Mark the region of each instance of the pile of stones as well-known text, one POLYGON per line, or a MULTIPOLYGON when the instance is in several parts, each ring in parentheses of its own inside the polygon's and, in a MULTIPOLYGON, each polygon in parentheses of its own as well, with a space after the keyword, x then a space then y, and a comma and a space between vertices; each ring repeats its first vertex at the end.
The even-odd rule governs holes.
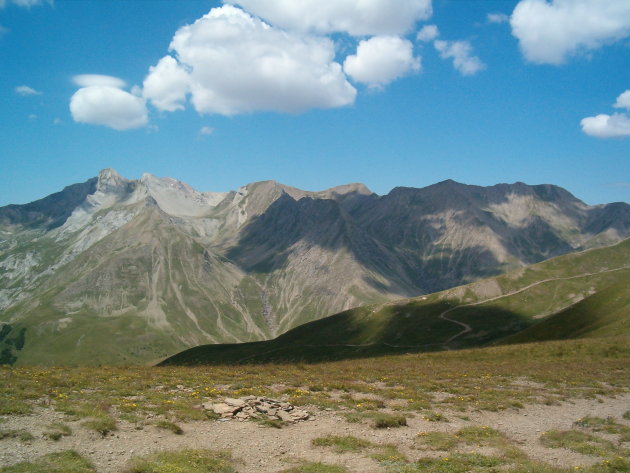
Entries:
POLYGON ((221 403, 203 403, 204 409, 212 411, 227 420, 234 419, 243 421, 255 418, 260 419, 280 420, 284 422, 291 423, 308 420, 313 418, 305 411, 297 408, 289 403, 265 397, 249 396, 237 399, 229 398, 225 398, 221 403))

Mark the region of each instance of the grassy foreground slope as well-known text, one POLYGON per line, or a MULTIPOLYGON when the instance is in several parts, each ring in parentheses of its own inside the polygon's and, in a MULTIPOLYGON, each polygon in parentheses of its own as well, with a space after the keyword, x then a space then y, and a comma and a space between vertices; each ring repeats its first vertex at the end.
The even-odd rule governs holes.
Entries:
POLYGON ((510 273, 430 295, 382 305, 364 306, 298 327, 271 341, 241 344, 207 345, 189 349, 165 360, 160 364, 205 364, 297 361, 321 361, 402 353, 482 346, 498 342, 512 343, 581 337, 597 337, 630 333, 630 239, 616 245, 562 256, 510 273))

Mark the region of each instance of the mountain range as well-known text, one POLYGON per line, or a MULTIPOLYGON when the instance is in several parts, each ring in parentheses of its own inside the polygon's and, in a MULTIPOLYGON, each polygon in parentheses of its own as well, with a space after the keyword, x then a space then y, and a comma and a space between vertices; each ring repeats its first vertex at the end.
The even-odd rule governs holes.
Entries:
POLYGON ((522 267, 562 254, 613 244, 630 236, 630 205, 623 203, 588 206, 559 186, 516 183, 482 187, 446 181, 420 189, 399 187, 380 197, 361 184, 350 184, 318 192, 304 191, 272 181, 256 182, 231 192, 198 192, 181 181, 145 174, 138 180, 129 180, 106 168, 96 177, 29 204, 0 207, 0 342, 13 340, 4 357, 18 363, 143 363, 203 344, 237 343, 271 339, 293 328, 363 304, 375 304, 432 293, 522 267))
POLYGON ((407 353, 478 347, 499 344, 512 344, 583 338, 619 337, 622 341, 630 338, 630 238, 615 245, 567 254, 508 273, 432 294, 382 304, 366 305, 299 326, 272 340, 237 344, 214 344, 191 348, 161 361, 162 365, 319 362, 407 353))

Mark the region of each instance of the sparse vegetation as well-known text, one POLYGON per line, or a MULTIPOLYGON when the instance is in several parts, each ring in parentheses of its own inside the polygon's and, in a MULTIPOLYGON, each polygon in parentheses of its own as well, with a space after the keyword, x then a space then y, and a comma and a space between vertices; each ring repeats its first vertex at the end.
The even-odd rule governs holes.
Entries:
POLYGON ((28 442, 34 439, 34 436, 29 432, 25 430, 21 429, 15 430, 0 430, 0 440, 6 439, 13 438, 17 439, 23 442, 28 442))
POLYGON ((626 442, 630 441, 630 427, 619 424, 611 417, 604 419, 595 417, 587 416, 575 422, 576 426, 588 429, 594 432, 604 432, 610 434, 615 434, 620 436, 620 442, 626 442))
POLYGON ((173 422, 165 420, 159 420, 154 424, 159 428, 165 430, 171 431, 173 433, 177 435, 182 435, 184 432, 182 428, 177 424, 173 422))
POLYGON ((613 456, 622 452, 610 441, 609 441, 588 433, 573 430, 567 431, 560 431, 554 430, 544 433, 541 437, 541 441, 544 446, 551 448, 565 448, 587 455, 593 455, 603 457, 613 456))
POLYGON ((456 435, 459 440, 471 445, 486 446, 495 446, 504 442, 504 436, 500 432, 487 426, 467 426, 459 430, 456 435))
POLYGON ((443 414, 431 411, 428 411, 430 412, 426 412, 423 416, 423 419, 432 422, 448 422, 448 419, 443 414))
POLYGON ((487 426, 467 426, 454 433, 442 432, 422 432, 418 434, 418 441, 423 444, 426 448, 434 450, 451 452, 463 446, 486 447, 492 447, 503 453, 504 458, 509 458, 513 460, 521 460, 525 458, 524 454, 507 440, 503 434, 487 426))
POLYGON ((0 473, 96 473, 95 469, 91 463, 74 451, 64 451, 45 455, 33 462, 24 462, 0 469, 0 473))
POLYGON ((453 434, 445 432, 420 432, 418 435, 418 439, 422 444, 431 449, 441 451, 449 451, 457 446, 460 440, 453 434))
POLYGON ((32 413, 32 406, 23 400, 18 399, 4 398, 4 399, 0 397, 0 415, 26 415, 32 413))
POLYGON ((406 426, 407 422, 406 417, 402 415, 389 414, 385 413, 378 413, 372 416, 373 423, 373 427, 378 428, 392 428, 406 426))
POLYGON ((171 452, 162 452, 142 458, 137 458, 131 461, 131 465, 124 473, 226 473, 230 473, 234 472, 233 462, 230 454, 226 452, 220 452, 205 450, 183 450, 171 452))
POLYGON ((47 426, 47 427, 43 434, 44 438, 56 441, 60 439, 60 438, 64 436, 68 436, 72 434, 71 428, 67 424, 56 422, 47 426))
POLYGON ((305 462, 297 466, 287 469, 281 471, 280 473, 348 473, 348 471, 345 467, 334 465, 330 465, 317 462, 305 462))
POLYGON ((82 423, 83 426, 89 429, 96 431, 104 437, 111 432, 117 429, 116 421, 113 417, 109 416, 100 416, 98 417, 94 417, 87 420, 82 423))
POLYGON ((318 446, 332 447, 336 453, 351 452, 356 452, 375 446, 372 442, 352 436, 327 436, 317 438, 312 441, 313 445, 318 446))
POLYGON ((398 449, 395 445, 385 445, 380 447, 379 451, 369 456, 385 466, 390 465, 395 465, 408 460, 398 449))
POLYGON ((353 423, 360 422, 364 420, 369 420, 372 426, 373 427, 378 429, 383 428, 392 428, 406 426, 407 424, 406 417, 398 414, 391 414, 383 412, 376 412, 369 411, 365 412, 354 412, 345 415, 347 421, 353 423))
POLYGON ((494 469, 504 463, 499 457, 487 456, 475 453, 454 453, 451 455, 438 458, 424 458, 416 462, 412 463, 398 465, 395 471, 403 473, 462 473, 469 472, 480 473, 490 471, 498 471, 494 469))

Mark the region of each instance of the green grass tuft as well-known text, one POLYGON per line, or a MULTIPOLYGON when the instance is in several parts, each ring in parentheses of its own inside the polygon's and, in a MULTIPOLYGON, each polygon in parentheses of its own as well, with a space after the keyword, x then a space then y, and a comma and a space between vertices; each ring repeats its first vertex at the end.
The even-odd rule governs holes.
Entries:
POLYGON ((5 439, 12 438, 16 438, 23 442, 27 442, 33 440, 34 436, 29 432, 20 428, 19 430, 0 430, 0 440, 5 439))
POLYGON ((449 422, 448 418, 446 418, 443 414, 431 411, 427 411, 423 416, 423 419, 432 422, 449 422))
POLYGON ((373 427, 380 429, 385 428, 394 428, 398 427, 407 426, 406 416, 401 415, 382 413, 377 413, 372 416, 373 422, 373 427))
POLYGON ((612 442, 587 433, 573 430, 563 431, 552 430, 544 433, 540 438, 542 444, 549 448, 566 448, 579 453, 603 457, 612 456, 621 452, 612 442))
POLYGON ((481 446, 495 446, 504 442, 504 436, 499 432, 487 426, 467 426, 469 427, 464 427, 457 432, 457 437, 466 443, 481 446))
POLYGON ((182 451, 160 452, 146 457, 133 459, 129 468, 125 470, 125 473, 232 473, 235 471, 231 455, 225 452, 221 452, 205 450, 180 450, 182 451))
POLYGON ((370 455, 370 457, 379 462, 383 466, 396 465, 407 461, 407 458, 399 451, 395 445, 383 445, 377 453, 370 455))
POLYGON ((406 418, 405 416, 397 414, 391 414, 380 412, 365 411, 361 412, 353 412, 345 415, 346 420, 351 423, 355 423, 370 419, 372 427, 380 429, 381 428, 393 428, 407 425, 406 418))
POLYGON ((182 435, 184 432, 182 428, 177 424, 170 421, 164 420, 160 420, 155 423, 156 427, 157 427, 164 430, 168 430, 177 435, 182 435))
POLYGON ((22 400, 16 399, 0 399, 0 415, 26 415, 31 414, 33 410, 32 406, 28 403, 22 400))
POLYGON ((325 437, 321 437, 313 439, 312 444, 318 446, 333 447, 334 451, 338 453, 349 452, 356 452, 375 446, 372 442, 352 436, 338 436, 330 435, 325 437))
POLYGON ((88 429, 96 431, 104 437, 109 433, 113 431, 117 430, 116 420, 110 416, 102 416, 98 417, 94 417, 83 422, 82 425, 88 429))
POLYGON ((24 462, 0 469, 0 473, 96 473, 94 466, 87 460, 74 451, 64 451, 45 455, 37 460, 32 462, 24 462))
POLYGON ((283 470, 278 473, 348 473, 348 471, 345 467, 334 465, 329 465, 317 462, 309 462, 287 469, 283 470))
POLYGON ((60 439, 64 436, 70 436, 72 433, 71 427, 66 424, 58 422, 54 422, 47 426, 43 434, 44 438, 56 441, 60 439))
POLYGON ((497 467, 504 463, 500 458, 471 453, 461 454, 456 452, 455 454, 440 458, 424 458, 414 463, 405 465, 396 469, 396 473, 466 473, 470 472, 479 473, 493 472, 498 471, 497 467))
POLYGON ((425 445, 434 450, 445 451, 449 451, 456 447, 460 441, 458 437, 453 434, 444 432, 422 432, 418 434, 418 439, 425 445))

